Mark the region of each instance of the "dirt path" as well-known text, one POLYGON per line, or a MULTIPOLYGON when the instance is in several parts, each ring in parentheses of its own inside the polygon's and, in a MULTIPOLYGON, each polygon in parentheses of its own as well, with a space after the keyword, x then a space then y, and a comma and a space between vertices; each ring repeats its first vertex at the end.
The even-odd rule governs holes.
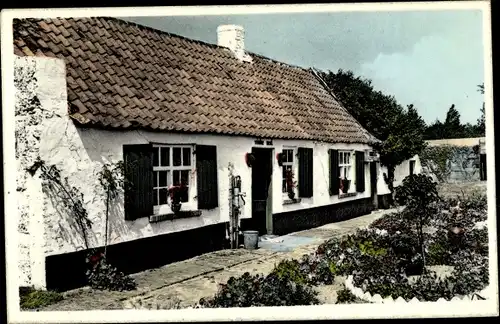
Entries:
MULTIPOLYGON (((340 236, 355 232, 359 228, 364 228, 380 217, 396 210, 378 210, 368 215, 283 236, 265 244, 258 250, 226 250, 209 253, 187 260, 133 275, 138 284, 138 290, 127 292, 118 292, 96 291, 87 287, 65 293, 65 299, 58 303, 45 307, 40 311, 57 310, 63 311, 144 308, 163 309, 194 306, 202 297, 214 296, 220 283, 224 283, 232 276, 239 276, 246 272, 268 274, 282 259, 299 258, 315 250, 319 244, 331 238, 340 236)), ((332 285, 318 288, 321 300, 325 303, 334 303, 337 290, 342 288, 341 281, 332 285)))

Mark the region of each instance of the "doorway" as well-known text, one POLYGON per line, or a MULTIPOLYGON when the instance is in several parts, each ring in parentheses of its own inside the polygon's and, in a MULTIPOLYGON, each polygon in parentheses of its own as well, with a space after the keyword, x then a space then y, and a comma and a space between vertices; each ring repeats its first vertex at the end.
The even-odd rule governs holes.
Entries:
POLYGON ((270 148, 252 148, 252 153, 255 158, 252 165, 252 221, 253 229, 259 231, 259 235, 272 234, 272 166, 272 154, 273 150, 270 148))
POLYGON ((377 162, 371 162, 370 165, 370 179, 371 193, 374 209, 378 209, 378 202, 377 185, 378 171, 377 166, 377 162))

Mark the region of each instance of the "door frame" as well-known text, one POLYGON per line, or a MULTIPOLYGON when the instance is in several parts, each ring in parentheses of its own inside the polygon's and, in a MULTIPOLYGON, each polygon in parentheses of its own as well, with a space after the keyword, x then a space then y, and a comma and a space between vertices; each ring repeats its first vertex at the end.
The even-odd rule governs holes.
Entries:
MULTIPOLYGON (((254 153, 256 149, 257 150, 261 150, 269 152, 270 174, 270 181, 268 186, 268 190, 266 202, 265 218, 266 230, 267 234, 273 234, 273 205, 272 207, 273 201, 273 182, 274 166, 273 161, 274 151, 275 151, 274 147, 267 147, 253 146, 250 152, 254 153)), ((251 178, 252 182, 251 185, 253 188, 253 173, 254 171, 252 166, 252 171, 251 178)), ((253 196, 252 198, 251 204, 252 208, 252 219, 253 217, 253 196)))

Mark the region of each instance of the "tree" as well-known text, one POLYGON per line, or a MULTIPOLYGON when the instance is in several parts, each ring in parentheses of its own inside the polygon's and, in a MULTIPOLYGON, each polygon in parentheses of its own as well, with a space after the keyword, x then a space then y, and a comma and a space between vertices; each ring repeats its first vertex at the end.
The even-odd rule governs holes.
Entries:
POLYGON ((424 136, 425 140, 428 140, 441 139, 445 137, 444 126, 442 122, 437 119, 434 123, 430 125, 426 128, 424 136))
POLYGON ((460 121, 460 114, 456 108, 454 104, 452 104, 447 113, 445 121, 443 125, 444 128, 445 138, 449 139, 452 138, 460 138, 464 137, 464 127, 460 121))
POLYGON ((396 166, 420 152, 425 145, 423 136, 427 126, 412 104, 405 109, 398 103, 395 98, 374 89, 370 80, 357 77, 350 71, 344 71, 340 69, 337 73, 329 72, 320 72, 321 77, 343 105, 358 122, 373 135, 383 142, 375 147, 380 151, 381 164, 387 167, 388 171, 386 179, 389 188, 393 193, 394 171, 396 166))
MULTIPOLYGON (((485 104, 484 101, 481 110, 481 115, 477 122, 476 126, 478 135, 482 137, 485 136, 485 104)), ((478 91, 482 94, 484 95, 484 83, 480 85, 478 85, 478 91)))

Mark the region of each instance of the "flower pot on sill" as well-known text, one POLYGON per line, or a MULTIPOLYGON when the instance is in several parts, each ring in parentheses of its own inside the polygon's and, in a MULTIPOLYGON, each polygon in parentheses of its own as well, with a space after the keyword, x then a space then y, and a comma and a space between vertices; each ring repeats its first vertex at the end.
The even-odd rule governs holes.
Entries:
POLYGON ((294 200, 295 200, 295 192, 291 191, 289 191, 288 194, 289 199, 294 200))
POLYGON ((343 179, 341 181, 341 189, 343 193, 348 193, 348 192, 350 188, 350 186, 351 180, 343 179))
POLYGON ((180 203, 173 203, 172 202, 171 207, 172 212, 176 213, 180 211, 182 204, 180 203))

